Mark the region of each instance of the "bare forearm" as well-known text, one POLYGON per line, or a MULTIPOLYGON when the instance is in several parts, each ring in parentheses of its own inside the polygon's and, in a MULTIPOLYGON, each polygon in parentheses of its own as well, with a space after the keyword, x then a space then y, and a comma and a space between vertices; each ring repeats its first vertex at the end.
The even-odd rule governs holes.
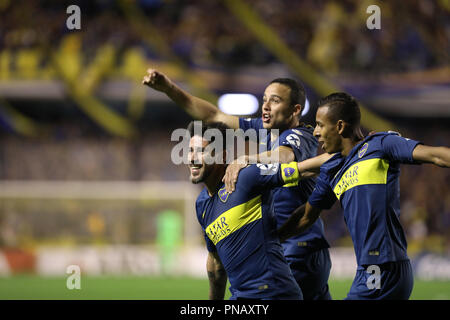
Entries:
POLYGON ((225 272, 225 270, 218 270, 216 271, 208 271, 209 284, 210 288, 209 293, 209 299, 212 300, 223 300, 224 298, 227 280, 227 276, 225 272))
POLYGON ((258 154, 248 155, 247 157, 248 163, 260 163, 264 164, 277 163, 288 163, 294 161, 295 157, 294 153, 291 148, 283 146, 273 150, 262 152, 258 154))
POLYGON ((422 145, 418 145, 413 152, 413 156, 414 160, 424 163, 431 163, 441 167, 450 167, 450 148, 446 147, 434 147, 422 145))
POLYGON ((297 167, 299 171, 301 179, 310 178, 318 175, 320 171, 320 167, 333 156, 333 154, 325 153, 318 156, 299 162, 298 161, 297 167))
POLYGON ((215 106, 207 101, 194 96, 185 91, 172 82, 164 92, 165 92, 168 97, 189 114, 192 118, 205 121, 212 121, 217 114, 218 110, 215 106))
POLYGON ((275 157, 275 156, 271 151, 268 151, 257 154, 255 154, 246 156, 247 163, 254 164, 258 163, 262 164, 266 164, 279 163, 282 161, 278 158, 280 157, 275 157))
POLYGON ((317 209, 307 203, 294 210, 288 219, 278 230, 278 234, 281 242, 282 242, 291 237, 302 233, 312 226, 319 216, 321 210, 317 209))
POLYGON ((449 168, 450 166, 450 148, 444 147, 437 147, 435 151, 435 153, 433 161, 434 164, 441 167, 445 167, 449 168))
POLYGON ((223 300, 224 298, 227 280, 227 275, 223 267, 223 266, 218 258, 214 258, 210 253, 207 260, 207 271, 209 282, 209 299, 214 300, 223 300))

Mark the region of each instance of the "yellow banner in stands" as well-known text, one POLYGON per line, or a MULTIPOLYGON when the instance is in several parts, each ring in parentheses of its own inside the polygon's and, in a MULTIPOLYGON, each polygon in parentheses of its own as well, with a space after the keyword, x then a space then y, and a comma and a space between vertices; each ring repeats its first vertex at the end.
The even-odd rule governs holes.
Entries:
MULTIPOLYGON (((258 39, 264 46, 282 62, 287 65, 306 83, 316 90, 320 95, 325 96, 335 92, 343 91, 329 81, 324 78, 309 65, 301 59, 298 55, 285 44, 282 40, 258 15, 250 6, 243 1, 239 0, 224 0, 225 3, 229 9, 258 39)), ((391 123, 378 116, 360 104, 362 117, 361 121, 363 126, 371 130, 382 131, 395 130, 395 126, 391 123)))

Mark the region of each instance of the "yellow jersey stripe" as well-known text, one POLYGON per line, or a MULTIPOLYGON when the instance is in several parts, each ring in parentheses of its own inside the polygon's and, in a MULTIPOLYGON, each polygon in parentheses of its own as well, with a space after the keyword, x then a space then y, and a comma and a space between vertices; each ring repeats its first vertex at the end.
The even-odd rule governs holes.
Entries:
POLYGON ((210 224, 208 226, 205 230, 210 240, 216 245, 220 241, 224 239, 234 232, 246 225, 252 222, 262 218, 261 194, 260 195, 244 203, 234 207, 224 212, 210 224))
POLYGON ((357 186, 373 184, 387 184, 387 174, 389 167, 389 163, 386 159, 375 158, 358 162, 353 165, 348 169, 347 169, 338 182, 335 186, 333 190, 339 200, 343 193, 352 188, 357 186))

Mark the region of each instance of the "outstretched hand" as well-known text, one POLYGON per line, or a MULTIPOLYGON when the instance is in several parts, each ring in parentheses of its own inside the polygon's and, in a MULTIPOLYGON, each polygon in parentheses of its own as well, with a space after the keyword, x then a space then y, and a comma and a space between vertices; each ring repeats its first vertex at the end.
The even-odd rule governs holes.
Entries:
POLYGON ((143 79, 142 84, 146 85, 158 91, 162 91, 163 92, 170 88, 171 82, 169 78, 167 76, 160 72, 154 69, 149 69, 147 70, 147 74, 143 79))

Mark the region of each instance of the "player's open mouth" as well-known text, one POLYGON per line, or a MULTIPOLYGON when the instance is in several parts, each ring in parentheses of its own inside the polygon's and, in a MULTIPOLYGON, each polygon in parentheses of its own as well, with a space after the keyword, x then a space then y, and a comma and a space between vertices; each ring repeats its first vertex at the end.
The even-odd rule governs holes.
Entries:
POLYGON ((202 167, 202 165, 191 165, 189 166, 190 168, 191 174, 194 175, 198 175, 202 167))
POLYGON ((320 140, 318 141, 321 146, 321 148, 325 151, 326 151, 325 148, 325 142, 320 140))
POLYGON ((269 113, 263 113, 262 116, 262 121, 266 123, 270 122, 270 120, 271 118, 269 113))

